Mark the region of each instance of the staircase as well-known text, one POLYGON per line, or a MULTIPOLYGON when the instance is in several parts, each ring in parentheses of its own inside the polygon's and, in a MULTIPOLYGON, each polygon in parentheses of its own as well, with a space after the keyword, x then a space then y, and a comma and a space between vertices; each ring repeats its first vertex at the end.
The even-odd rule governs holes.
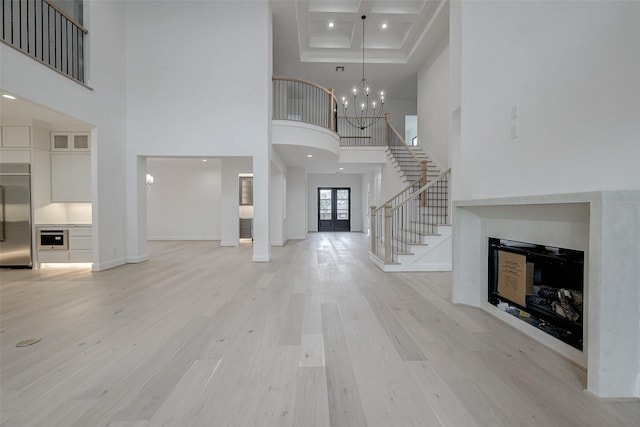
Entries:
POLYGON ((441 171, 439 167, 424 151, 420 146, 410 146, 412 153, 419 159, 419 163, 407 150, 392 150, 388 148, 386 150, 387 157, 400 176, 402 181, 407 185, 421 178, 422 176, 422 162, 426 160, 427 182, 431 181, 440 174, 441 171))
POLYGON ((450 271, 452 266, 452 236, 449 201, 449 182, 450 170, 444 171, 418 146, 408 146, 391 124, 387 123, 388 131, 387 155, 407 186, 403 191, 378 207, 371 207, 371 247, 369 258, 384 271, 450 271))

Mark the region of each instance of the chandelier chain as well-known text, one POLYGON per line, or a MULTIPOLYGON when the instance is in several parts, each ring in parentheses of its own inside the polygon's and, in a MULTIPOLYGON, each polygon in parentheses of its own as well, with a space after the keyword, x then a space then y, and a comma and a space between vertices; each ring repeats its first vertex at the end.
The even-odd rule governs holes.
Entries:
POLYGON ((349 102, 345 96, 342 97, 342 101, 344 113, 347 122, 352 126, 363 130, 373 125, 379 119, 383 117, 384 103, 384 94, 382 91, 378 92, 370 85, 365 76, 365 25, 366 15, 362 15, 362 78, 353 90, 352 102, 350 107, 349 102))

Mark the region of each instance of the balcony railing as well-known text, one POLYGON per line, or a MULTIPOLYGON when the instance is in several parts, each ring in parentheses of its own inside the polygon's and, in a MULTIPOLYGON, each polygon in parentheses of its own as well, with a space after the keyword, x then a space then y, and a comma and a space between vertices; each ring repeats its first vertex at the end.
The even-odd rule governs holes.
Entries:
POLYGON ((71 78, 83 84, 86 82, 85 51, 85 41, 88 31, 60 9, 46 0, 2 0, 2 25, 1 34, 3 42, 23 52, 42 63, 71 78))
POLYGON ((280 120, 293 120, 312 124, 336 131, 337 102, 333 92, 334 91, 304 80, 279 77, 273 77, 273 119, 280 120))
POLYGON ((299 79, 283 77, 273 77, 273 119, 298 121, 312 124, 332 130, 340 134, 340 146, 363 147, 370 146, 383 147, 388 145, 389 136, 388 117, 382 117, 374 121, 373 125, 365 129, 356 128, 349 124, 345 117, 337 115, 337 100, 332 89, 327 89, 314 83, 299 79))
POLYGON ((379 147, 387 145, 387 123, 386 116, 381 117, 373 121, 372 125, 364 129, 352 126, 343 115, 337 118, 337 131, 340 136, 340 146, 361 147, 368 146, 379 147))

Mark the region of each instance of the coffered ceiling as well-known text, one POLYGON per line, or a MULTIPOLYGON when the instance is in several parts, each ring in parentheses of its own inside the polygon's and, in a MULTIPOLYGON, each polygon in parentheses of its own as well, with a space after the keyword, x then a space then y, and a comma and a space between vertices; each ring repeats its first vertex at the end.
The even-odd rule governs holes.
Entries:
POLYGON ((312 0, 306 1, 296 0, 297 29, 301 62, 322 62, 340 60, 344 62, 361 62, 363 42, 362 25, 362 16, 366 16, 365 23, 365 60, 371 63, 397 63, 406 64, 425 36, 436 14, 445 2, 441 0, 386 1, 376 0, 371 1, 349 0, 312 0))
POLYGON ((364 45, 365 70, 368 80, 388 94, 390 99, 415 99, 417 86, 417 71, 431 53, 448 35, 449 9, 447 0, 272 0, 272 9, 274 13, 274 74, 306 79, 336 90, 337 94, 350 91, 350 87, 359 80, 362 74, 363 51, 362 15, 366 15, 364 45), (336 71, 336 67, 344 67, 344 71, 336 71))

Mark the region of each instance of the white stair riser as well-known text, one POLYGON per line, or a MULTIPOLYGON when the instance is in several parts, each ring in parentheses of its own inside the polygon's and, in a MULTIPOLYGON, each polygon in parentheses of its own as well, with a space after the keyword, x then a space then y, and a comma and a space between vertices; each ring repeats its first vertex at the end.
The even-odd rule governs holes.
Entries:
POLYGON ((397 255, 397 262, 390 264, 384 264, 374 257, 370 256, 370 259, 380 268, 386 272, 400 272, 405 271, 409 272, 416 271, 451 271, 452 267, 451 257, 452 247, 452 236, 441 236, 437 237, 433 237, 430 244, 422 246, 411 246, 410 251, 414 253, 411 255, 397 255))

